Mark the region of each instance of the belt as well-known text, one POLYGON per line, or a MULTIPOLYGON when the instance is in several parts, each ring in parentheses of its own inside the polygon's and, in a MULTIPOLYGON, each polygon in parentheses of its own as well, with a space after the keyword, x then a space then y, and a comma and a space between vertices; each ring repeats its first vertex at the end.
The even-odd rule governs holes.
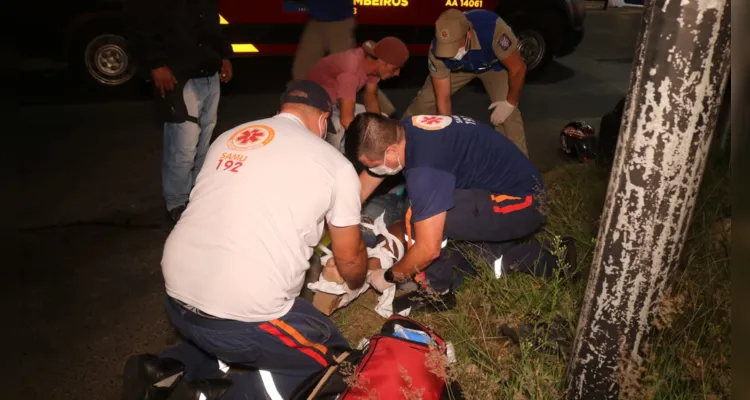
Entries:
POLYGON ((217 317, 210 314, 206 313, 195 307, 181 301, 173 298, 173 299, 180 307, 201 317, 214 320, 225 320, 227 319, 217 317))

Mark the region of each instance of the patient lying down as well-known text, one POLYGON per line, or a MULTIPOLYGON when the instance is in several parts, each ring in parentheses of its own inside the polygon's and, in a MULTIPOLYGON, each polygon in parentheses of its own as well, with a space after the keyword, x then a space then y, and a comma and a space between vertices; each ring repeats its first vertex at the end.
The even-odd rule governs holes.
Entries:
MULTIPOLYGON (((330 249, 321 247, 325 254, 320 261, 324 265, 320 278, 317 282, 308 284, 308 288, 317 292, 313 301, 314 305, 325 314, 330 315, 334 310, 345 306, 368 289, 370 285, 366 283, 361 289, 350 291, 338 272, 330 249)), ((403 221, 397 221, 386 228, 382 215, 371 224, 362 224, 377 235, 377 244, 373 247, 368 247, 368 271, 374 271, 380 269, 388 269, 404 255, 406 247, 405 232, 405 225, 403 221)), ((392 313, 392 303, 395 293, 395 285, 383 291, 375 310, 387 319, 392 313)))

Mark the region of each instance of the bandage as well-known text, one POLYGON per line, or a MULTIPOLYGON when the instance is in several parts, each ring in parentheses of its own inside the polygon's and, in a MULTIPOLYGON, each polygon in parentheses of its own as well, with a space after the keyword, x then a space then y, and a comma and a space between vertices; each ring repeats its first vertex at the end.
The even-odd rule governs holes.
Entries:
MULTIPOLYGON (((385 211, 374 220, 372 224, 362 223, 361 225, 377 235, 383 235, 386 240, 374 247, 367 249, 368 258, 379 258, 382 269, 388 269, 404 255, 404 247, 397 237, 389 232, 384 221, 385 211), (397 248, 398 257, 385 247, 397 248)), ((339 284, 325 280, 321 272, 318 282, 308 283, 307 287, 311 290, 342 296, 337 308, 344 307, 368 289, 370 285, 366 283, 359 289, 350 291, 346 283, 339 284)), ((392 303, 396 293, 396 285, 392 285, 379 296, 378 303, 374 308, 377 313, 385 318, 390 317, 393 313, 392 303)), ((318 248, 325 254, 321 258, 321 263, 324 267, 333 255, 332 251, 324 246, 318 244, 318 248)), ((403 317, 409 315, 402 312, 403 317)))

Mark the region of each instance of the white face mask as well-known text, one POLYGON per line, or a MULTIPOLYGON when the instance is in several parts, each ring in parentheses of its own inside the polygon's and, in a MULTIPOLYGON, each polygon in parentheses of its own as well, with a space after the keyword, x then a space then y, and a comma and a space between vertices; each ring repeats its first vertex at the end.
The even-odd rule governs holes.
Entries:
POLYGON ((465 43, 463 47, 459 49, 457 53, 453 58, 455 60, 461 60, 468 52, 470 41, 468 35, 467 35, 465 43))
POLYGON ((460 48, 457 53, 453 58, 455 60, 461 60, 468 52, 468 48, 466 47, 462 47, 464 48, 460 48))
POLYGON ((403 168, 400 161, 400 157, 397 155, 398 164, 398 168, 390 168, 385 164, 386 160, 387 150, 384 156, 383 164, 375 167, 368 169, 375 174, 380 175, 394 175, 400 172, 403 168))
POLYGON ((325 140, 327 136, 327 132, 328 122, 327 118, 324 118, 324 114, 322 114, 319 119, 318 124, 319 131, 319 135, 321 139, 325 140))

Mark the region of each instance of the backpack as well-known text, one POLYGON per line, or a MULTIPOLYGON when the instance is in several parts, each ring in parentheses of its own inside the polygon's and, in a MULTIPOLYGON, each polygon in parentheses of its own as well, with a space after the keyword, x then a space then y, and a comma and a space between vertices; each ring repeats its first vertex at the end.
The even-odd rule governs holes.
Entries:
POLYGON ((312 375, 297 388, 291 398, 293 400, 320 400, 389 399, 419 398, 427 400, 463 399, 461 388, 455 380, 446 381, 447 373, 447 358, 452 349, 444 340, 422 324, 394 313, 384 324, 380 332, 369 339, 361 350, 351 349, 337 357, 334 364, 312 375))
POLYGON ((597 142, 597 154, 596 163, 600 168, 609 169, 612 165, 617 145, 626 98, 624 96, 616 105, 613 110, 603 116, 600 124, 597 142))

